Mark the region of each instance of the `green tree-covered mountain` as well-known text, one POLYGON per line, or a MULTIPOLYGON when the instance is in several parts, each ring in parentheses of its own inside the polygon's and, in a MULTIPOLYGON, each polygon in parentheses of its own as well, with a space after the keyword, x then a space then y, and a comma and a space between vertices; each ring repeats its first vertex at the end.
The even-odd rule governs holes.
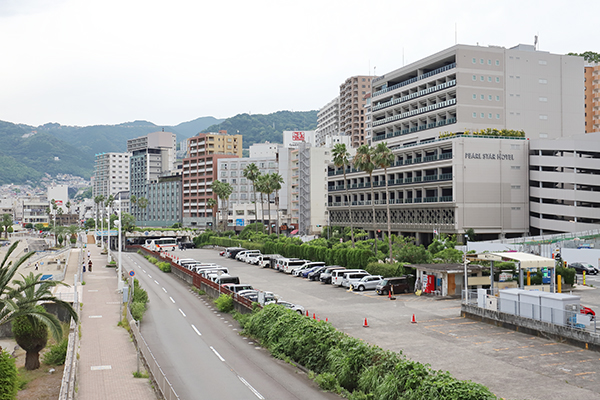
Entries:
POLYGON ((212 117, 201 117, 191 121, 184 122, 172 127, 173 130, 179 133, 184 137, 188 138, 194 136, 208 127, 214 125, 219 124, 225 120, 212 117))
POLYGON ((0 166, 0 184, 13 183, 17 184, 24 183, 29 180, 35 183, 40 181, 46 173, 52 176, 61 173, 77 175, 89 178, 93 171, 93 157, 85 153, 78 148, 47 133, 43 132, 32 134, 29 130, 25 130, 21 127, 8 122, 0 121, 0 166))
POLYGON ((217 132, 220 130, 226 130, 230 134, 237 134, 238 132, 243 135, 243 147, 246 148, 255 143, 261 143, 267 141, 277 143, 282 143, 283 137, 283 131, 292 130, 314 130, 317 126, 317 110, 302 112, 280 111, 268 115, 260 114, 253 115, 245 114, 240 114, 227 119, 219 124, 212 125, 201 132, 217 132))

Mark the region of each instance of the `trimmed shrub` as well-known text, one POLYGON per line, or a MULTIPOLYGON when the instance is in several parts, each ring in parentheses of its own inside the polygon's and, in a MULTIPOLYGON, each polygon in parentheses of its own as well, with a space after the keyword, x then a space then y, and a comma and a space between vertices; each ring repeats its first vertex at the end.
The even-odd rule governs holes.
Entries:
POLYGON ((169 273, 171 272, 171 264, 168 262, 158 262, 157 265, 158 267, 162 272, 169 273))
POLYGON ((50 365, 62 365, 65 363, 66 355, 68 344, 68 338, 63 338, 58 344, 50 345, 50 350, 43 355, 43 363, 50 365))
POLYGON ((10 355, 10 354, 4 351, 0 351, 0 400, 15 400, 18 389, 18 376, 15 361, 10 355))
POLYGON ((133 318, 137 321, 141 321, 146 310, 146 305, 145 303, 137 302, 133 302, 130 307, 131 314, 133 318))

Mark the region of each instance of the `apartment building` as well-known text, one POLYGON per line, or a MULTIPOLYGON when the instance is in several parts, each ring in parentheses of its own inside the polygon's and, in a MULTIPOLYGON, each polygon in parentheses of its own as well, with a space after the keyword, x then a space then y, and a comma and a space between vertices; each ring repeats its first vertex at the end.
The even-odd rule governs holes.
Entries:
MULTIPOLYGON (((93 197, 101 195, 107 198, 111 195, 114 195, 120 191, 129 191, 130 153, 123 153, 111 152, 109 153, 100 153, 95 155, 94 175, 92 180, 93 184, 93 197)), ((50 194, 48 198, 53 198, 50 194)))
POLYGON ((332 225, 349 225, 351 211, 354 226, 369 230, 371 237, 378 229, 387 230, 387 204, 390 208, 393 233, 416 237, 419 242, 430 242, 434 231, 458 234, 472 227, 482 238, 514 237, 528 233, 529 204, 528 199, 529 139, 549 139, 567 136, 574 132, 583 132, 583 61, 580 57, 566 56, 537 51, 533 46, 521 45, 511 48, 457 45, 372 80, 371 109, 372 146, 382 142, 393 152, 394 161, 387 171, 375 169, 372 180, 363 172, 348 168, 345 182, 340 168, 329 167, 328 202, 332 225), (373 224, 373 205, 375 209, 375 220, 373 224))
POLYGON ((371 84, 372 76, 352 76, 340 85, 339 98, 339 130, 343 134, 351 137, 352 148, 356 148, 363 144, 367 143, 365 133, 365 112, 364 108, 365 102, 365 95, 372 91, 371 84))
POLYGON ((46 226, 48 226, 50 219, 49 215, 47 211, 50 206, 49 201, 38 197, 33 198, 27 198, 22 200, 23 220, 22 218, 23 225, 30 223, 34 225, 39 224, 46 226))
POLYGON ((584 70, 584 93, 585 105, 584 103, 585 111, 585 133, 594 132, 600 132, 600 63, 594 63, 592 64, 586 64, 584 70))
POLYGON ((320 109, 317 116, 317 127, 315 137, 315 141, 316 145, 321 147, 325 145, 328 137, 339 136, 340 132, 339 126, 340 122, 339 106, 340 102, 340 97, 338 96, 320 109))
POLYGON ((600 133, 596 132, 551 140, 539 139, 530 141, 530 176, 529 180, 530 192, 530 225, 532 235, 542 235, 571 232, 577 232, 600 229, 600 159, 600 133))
POLYGON ((201 133, 187 140, 187 151, 188 157, 184 158, 182 164, 182 222, 184 226, 199 226, 203 227, 213 220, 213 210, 208 208, 206 201, 211 198, 218 200, 211 187, 212 182, 218 178, 218 160, 223 159, 234 159, 242 156, 242 135, 229 135, 226 130, 218 133, 201 133))
POLYGON ((149 182, 147 186, 148 201, 145 226, 160 227, 168 227, 182 222, 181 203, 182 175, 180 170, 176 171, 167 171, 162 174, 154 181, 149 182))

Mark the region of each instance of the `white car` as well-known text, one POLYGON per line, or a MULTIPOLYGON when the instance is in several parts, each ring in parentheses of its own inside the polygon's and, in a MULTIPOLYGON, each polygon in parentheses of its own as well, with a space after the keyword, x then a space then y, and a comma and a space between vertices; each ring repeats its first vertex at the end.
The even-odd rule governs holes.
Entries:
POLYGON ((353 290, 363 291, 366 290, 375 290, 376 286, 383 280, 382 276, 378 275, 370 275, 364 277, 358 281, 352 283, 353 290))
POLYGON ((301 315, 304 315, 305 310, 302 306, 287 302, 282 300, 277 300, 279 301, 273 301, 265 303, 265 305, 274 304, 282 305, 283 306, 294 311, 295 311, 301 315))

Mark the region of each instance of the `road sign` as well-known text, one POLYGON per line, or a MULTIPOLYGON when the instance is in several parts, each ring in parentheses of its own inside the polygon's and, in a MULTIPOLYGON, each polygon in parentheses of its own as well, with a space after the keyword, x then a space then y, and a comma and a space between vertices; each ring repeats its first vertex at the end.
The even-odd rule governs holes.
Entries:
POLYGON ((129 273, 130 276, 133 277, 135 276, 135 271, 131 270, 129 273))

